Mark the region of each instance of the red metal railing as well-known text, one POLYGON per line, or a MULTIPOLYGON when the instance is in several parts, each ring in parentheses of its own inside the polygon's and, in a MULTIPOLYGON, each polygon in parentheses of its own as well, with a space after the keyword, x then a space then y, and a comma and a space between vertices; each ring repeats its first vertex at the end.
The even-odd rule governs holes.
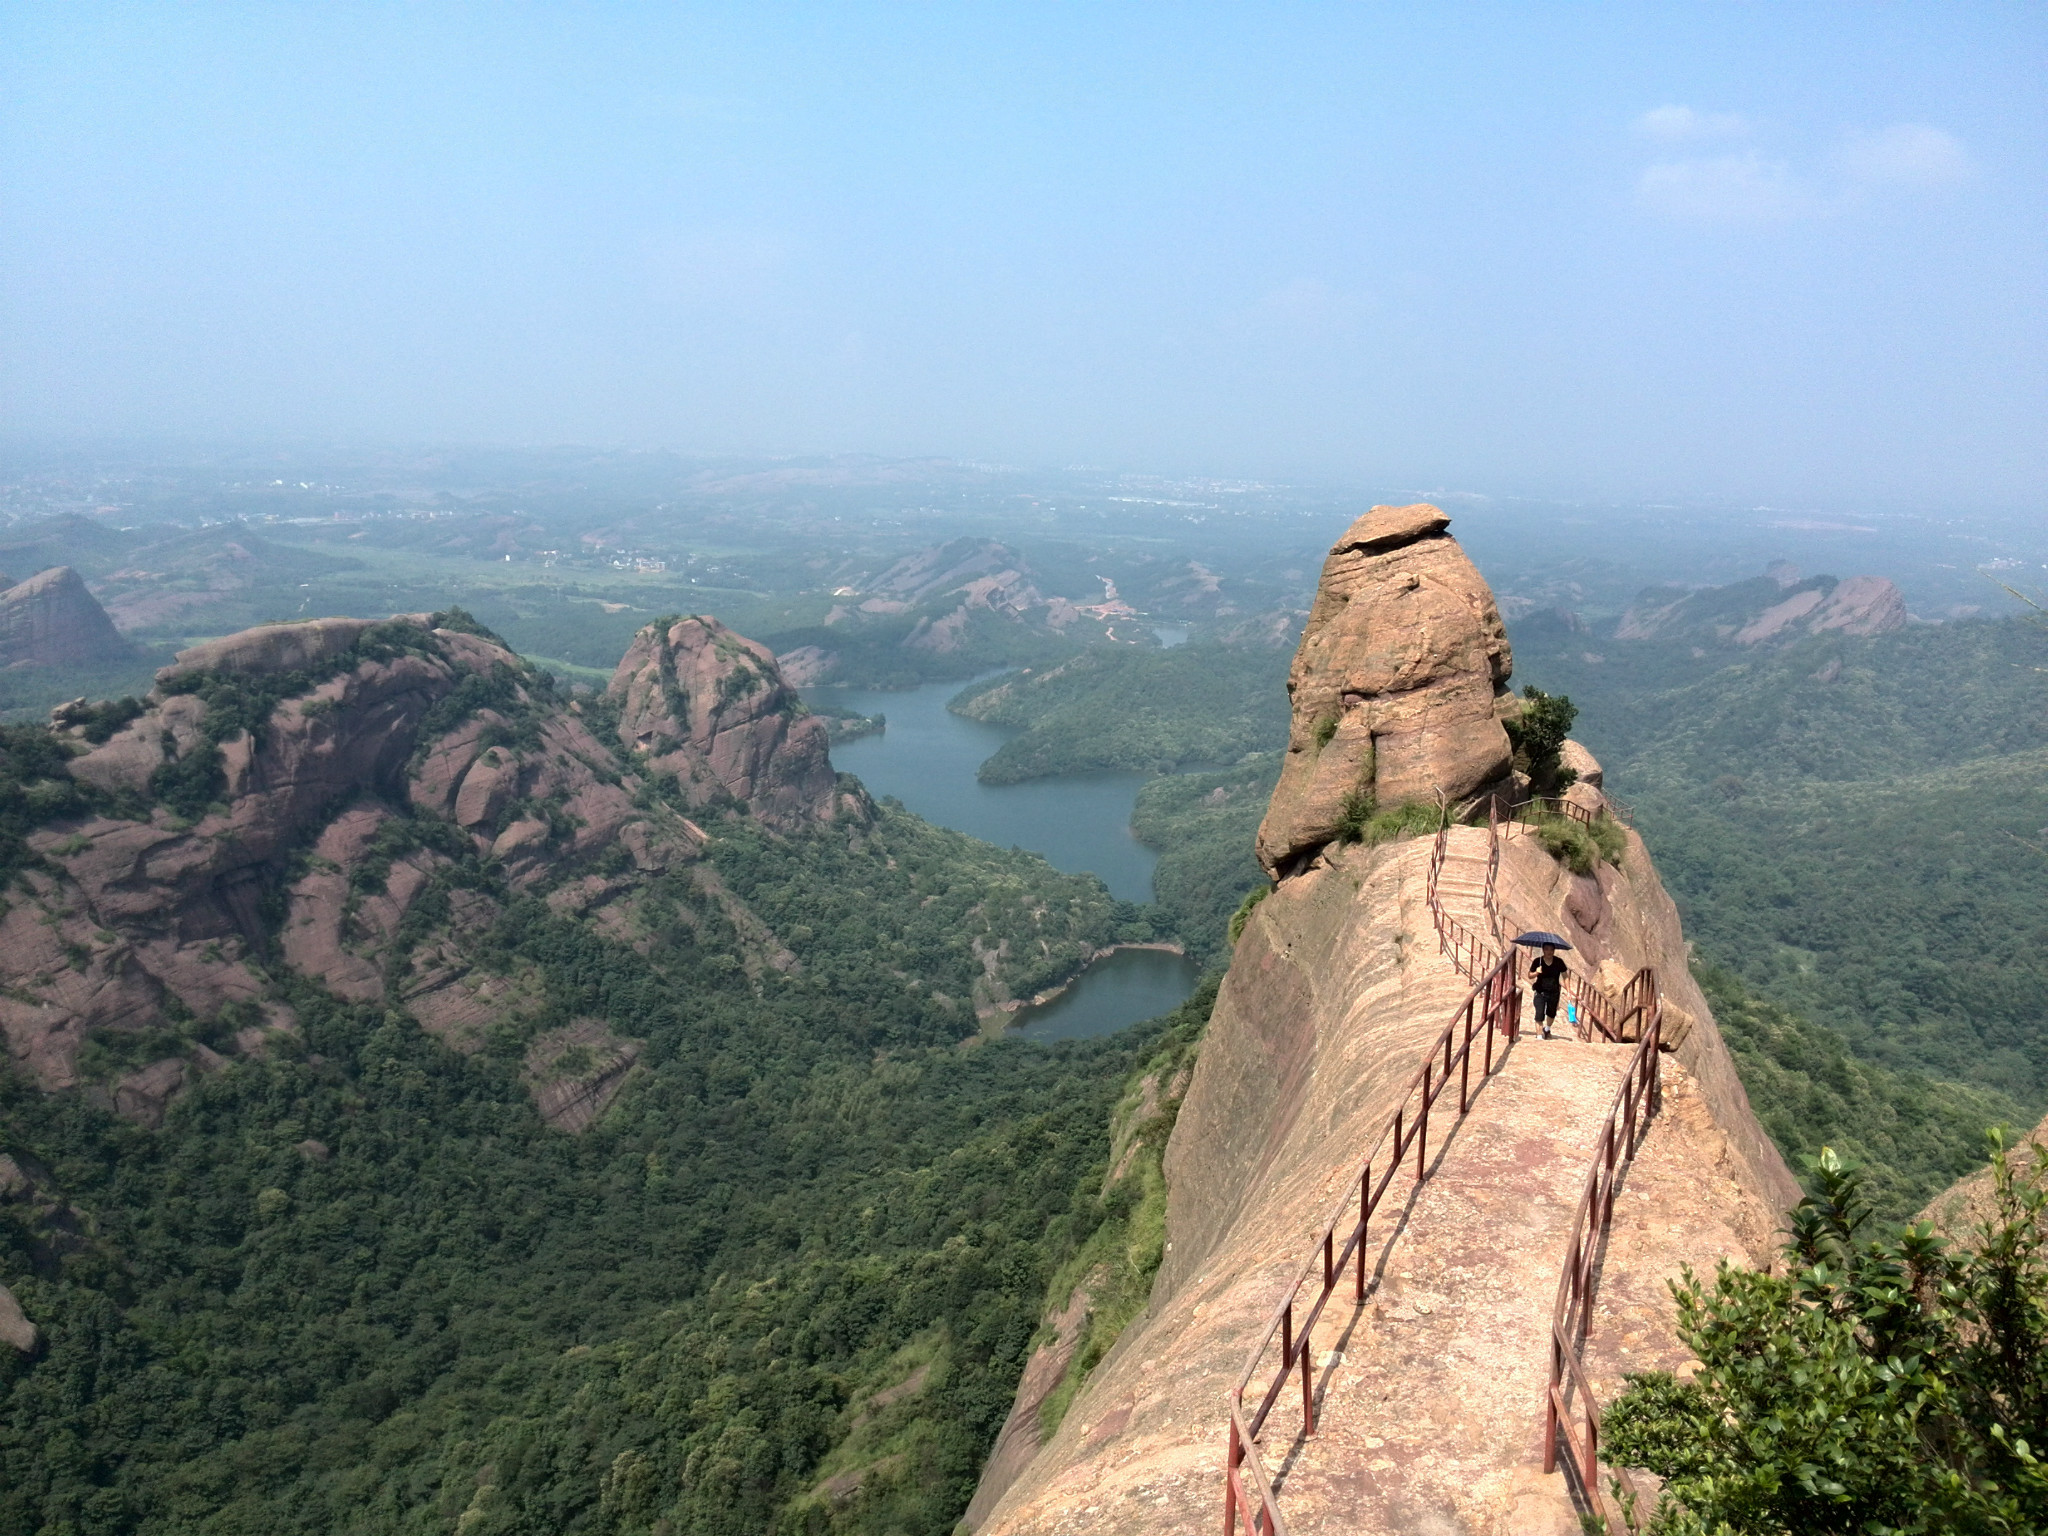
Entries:
POLYGON ((1272 1484, 1255 1445, 1282 1393, 1299 1374, 1303 1438, 1315 1431, 1313 1330, 1346 1268, 1353 1270, 1354 1305, 1362 1305, 1366 1289, 1366 1245, 1370 1223, 1398 1173, 1413 1161, 1414 1186, 1428 1179, 1429 1109, 1450 1085, 1455 1067, 1460 1118, 1469 1110, 1472 1094, 1470 1071, 1475 1038, 1483 1042, 1482 1083, 1496 1070, 1494 1035, 1515 1039, 1521 1003, 1513 956, 1505 956, 1474 987, 1430 1049, 1393 1116, 1325 1226, 1313 1254, 1288 1289, 1251 1352, 1231 1396, 1225 1496, 1225 1536, 1237 1536, 1240 1512, 1251 1536, 1284 1536, 1285 1528, 1272 1484), (1270 1381, 1247 1415, 1246 1396, 1277 1338, 1279 1348, 1270 1381), (1338 1225, 1350 1215, 1356 1198, 1356 1217, 1339 1243, 1338 1225))
POLYGON ((1450 825, 1448 819, 1440 826, 1433 847, 1426 888, 1426 897, 1442 950, 1469 981, 1480 982, 1501 960, 1500 948, 1502 943, 1495 900, 1500 851, 1497 807, 1489 803, 1489 853, 1482 901, 1490 925, 1492 945, 1487 945, 1486 936, 1474 932, 1447 911, 1440 896, 1440 878, 1448 856, 1450 825))
MULTIPOLYGON (((1606 1515, 1610 1501, 1599 1485, 1600 1408, 1584 1366, 1583 1355, 1594 1302, 1601 1237, 1611 1222, 1617 1186, 1660 1102, 1661 1003, 1654 973, 1646 967, 1633 979, 1624 995, 1623 1027, 1633 1023, 1640 1028, 1640 1042, 1605 1121, 1577 1211, 1553 1310, 1550 1371, 1545 1401, 1544 1471, 1556 1471, 1561 1430, 1584 1500, 1595 1515, 1606 1515), (1575 1400, 1581 1423, 1574 1425, 1575 1400)), ((1637 1491, 1625 1468, 1610 1468, 1627 1493, 1617 1517, 1632 1528, 1638 1503, 1637 1491)))
POLYGON ((1510 813, 1512 820, 1527 821, 1530 814, 1540 813, 1564 816, 1589 826, 1597 822, 1598 814, 1568 799, 1560 797, 1532 797, 1514 804, 1510 813))
POLYGON ((1567 969, 1563 990, 1577 1009, 1577 1034, 1582 1040, 1599 1038, 1614 1043, 1625 1043, 1638 1038, 1646 1016, 1645 997, 1655 997, 1656 982, 1653 970, 1646 967, 1630 980, 1618 999, 1578 969, 1567 969))

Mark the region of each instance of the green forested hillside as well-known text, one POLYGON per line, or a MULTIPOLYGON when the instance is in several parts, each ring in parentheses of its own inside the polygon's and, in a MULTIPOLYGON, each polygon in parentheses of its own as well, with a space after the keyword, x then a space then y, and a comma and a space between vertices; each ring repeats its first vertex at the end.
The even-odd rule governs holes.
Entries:
POLYGON ((1250 754, 1232 769, 1154 777, 1141 787, 1131 826, 1138 839, 1161 854, 1153 876, 1160 924, 1181 938, 1190 954, 1203 961, 1228 959, 1228 922, 1247 892, 1267 883, 1254 855, 1255 835, 1280 772, 1281 750, 1250 754))
POLYGON ((1974 1164, 1986 1118, 2037 1119, 2048 1097, 2048 773, 2048 635, 2024 621, 1917 627, 1877 637, 1817 636, 1761 654, 1606 641, 1597 657, 1536 644, 1518 648, 1518 671, 1580 705, 1576 734, 1604 761, 1610 789, 1630 802, 1701 957, 1725 971, 1722 996, 1739 1012, 1756 1005, 1744 1076, 1787 1150, 1854 1140, 1869 1147, 1880 1189, 1901 1213, 1974 1164), (1786 1088, 1839 1042, 1859 1075, 1854 1086, 1816 1095, 1786 1088), (1911 1134, 1878 1129, 1896 1118, 1911 1134))
MULTIPOLYGON (((712 865, 802 962, 749 976, 715 906, 682 882, 643 905, 654 926, 628 944, 512 896, 484 951, 544 991, 540 1014, 458 1056, 402 1016, 289 983, 305 1042, 204 1076, 155 1132, 116 1119, 89 1093, 49 1095, 8 1076, 0 1145, 39 1180, 35 1199, 0 1201, 0 1275, 47 1334, 40 1360, 0 1350, 0 1531, 113 1532, 945 1532, 959 1514, 1004 1414, 1052 1274, 1094 1226, 1111 1109, 1148 1035, 1050 1048, 1008 1042, 962 1049, 974 1020, 962 1004, 983 969, 971 939, 1060 933, 1098 944, 1131 932, 1099 886, 884 809, 874 826, 771 840, 740 820, 712 843, 712 865), (544 1127, 519 1073, 531 1031, 594 1015, 645 1044, 633 1080, 612 1112, 579 1137, 544 1127)), ((1016 981, 1071 961, 1047 947, 1016 981)))
POLYGON ((971 718, 1023 729, 982 765, 982 782, 1004 784, 1057 774, 1098 769, 1168 772, 1181 764, 1234 763, 1247 752, 1269 750, 1285 744, 1289 718, 1285 681, 1291 656, 1289 651, 1194 642, 1162 651, 1093 649, 1047 671, 1008 674, 967 690, 949 707, 971 718))

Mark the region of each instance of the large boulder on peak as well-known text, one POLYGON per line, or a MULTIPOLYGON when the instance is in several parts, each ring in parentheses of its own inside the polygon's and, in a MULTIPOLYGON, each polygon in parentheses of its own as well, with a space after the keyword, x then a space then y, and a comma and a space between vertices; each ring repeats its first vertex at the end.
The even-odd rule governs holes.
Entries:
POLYGON ((1449 518, 1434 505, 1376 506, 1354 523, 1331 549, 1288 681, 1292 710, 1289 750, 1256 846, 1261 863, 1277 879, 1295 871, 1366 806, 1387 807, 1417 801, 1466 802, 1509 777, 1513 752, 1501 722, 1512 656, 1493 594, 1447 529, 1449 518))
POLYGON ((639 630, 615 674, 607 693, 620 704, 619 740, 642 757, 649 775, 674 778, 691 806, 738 801, 770 827, 788 831, 831 817, 837 805, 837 778, 829 761, 825 722, 808 714, 766 647, 740 636, 713 618, 692 617, 639 630))

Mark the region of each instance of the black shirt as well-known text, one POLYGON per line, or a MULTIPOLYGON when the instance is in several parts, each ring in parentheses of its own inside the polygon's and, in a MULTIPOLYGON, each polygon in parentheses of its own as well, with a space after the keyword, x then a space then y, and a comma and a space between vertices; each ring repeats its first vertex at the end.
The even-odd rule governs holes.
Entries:
POLYGON ((1556 994, 1560 990, 1567 967, 1560 957, 1552 956, 1547 958, 1539 958, 1532 966, 1530 974, 1533 978, 1532 990, 1556 994))

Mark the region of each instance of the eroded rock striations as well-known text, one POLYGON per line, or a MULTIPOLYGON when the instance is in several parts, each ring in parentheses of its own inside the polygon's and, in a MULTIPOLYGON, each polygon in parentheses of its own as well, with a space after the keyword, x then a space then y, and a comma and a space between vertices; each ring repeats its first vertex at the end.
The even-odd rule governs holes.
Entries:
POLYGON ((825 722, 803 712, 794 690, 783 680, 771 652, 710 618, 692 617, 639 631, 607 690, 620 706, 618 738, 644 760, 648 773, 672 778, 692 806, 742 802, 767 825, 784 829, 832 814, 838 784, 829 760, 825 722))
MULTIPOLYGON (((1494 707, 1507 681, 1507 654, 1491 599, 1431 508, 1374 511, 1333 552, 1294 674, 1294 752, 1262 832, 1261 857, 1281 879, 1245 922, 1165 1152, 1166 1228, 1149 1306, 1087 1377, 1051 1437, 1030 1456, 1031 1416, 1016 1417, 973 1505, 980 1536, 1165 1536, 1219 1520, 1228 1393, 1333 1210, 1357 1199, 1349 1183, 1472 983, 1441 953, 1428 902, 1432 838, 1410 837, 1375 846, 1334 838, 1328 810, 1340 787, 1372 767, 1380 794, 1476 795, 1510 770, 1494 707), (1391 752, 1367 743, 1397 721, 1409 738, 1391 752)), ((1580 1188, 1631 1047, 1532 1037, 1513 1043, 1462 1126, 1436 1121, 1429 1142, 1439 1170, 1412 1204, 1389 1209, 1370 1251, 1366 1305, 1340 1290, 1313 1336, 1320 1405, 1316 1439, 1300 1443, 1298 1400, 1286 1394, 1262 1444, 1268 1470, 1288 1467, 1282 1507, 1296 1533, 1435 1529, 1507 1536, 1579 1529, 1559 1478, 1540 1474, 1540 1446, 1551 1305, 1580 1188)), ((1767 1260, 1797 1186, 1751 1112, 1707 1004, 1688 974, 1686 940, 1641 839, 1629 832, 1620 861, 1576 876, 1523 829, 1502 835, 1496 910, 1503 932, 1545 927, 1571 939, 1581 973, 1611 989, 1645 965, 1658 971, 1676 1048, 1665 1060, 1667 1097, 1630 1175, 1603 1270, 1588 1359, 1600 1391, 1618 1390, 1620 1371, 1683 1364, 1665 1280, 1682 1266, 1767 1260)), ((1491 845, 1484 825, 1451 830, 1451 855, 1483 868, 1491 845)), ((1577 801, 1601 809, 1600 765, 1576 747, 1577 801)))
POLYGON ((1507 779, 1513 753, 1501 722, 1512 655, 1492 592, 1447 530, 1450 519, 1434 506, 1375 507, 1352 525, 1329 553, 1289 679, 1293 723, 1281 777, 1258 837, 1258 857, 1270 874, 1290 873, 1337 835, 1347 818, 1417 800, 1459 806, 1507 779))
POLYGON ((126 659, 133 651, 79 575, 70 567, 57 565, 0 592, 0 667, 31 665, 75 666, 126 659))
MULTIPOLYGON (((787 829, 836 813, 842 799, 816 722, 801 718, 766 652, 708 621, 687 621, 629 654, 612 686, 649 776, 673 777, 687 805, 630 769, 591 726, 610 715, 562 697, 548 677, 457 617, 415 615, 265 626, 181 652, 136 713, 67 705, 52 717, 73 778, 91 789, 98 812, 35 830, 0 917, 0 1025, 13 1058, 51 1091, 80 1084, 79 1053, 89 1037, 180 1040, 177 1051, 89 1085, 122 1114, 152 1125, 192 1079, 238 1053, 260 1053, 296 1023, 273 978, 282 965, 347 1000, 402 1007, 457 1050, 476 1050, 490 1027, 537 1013, 542 999, 517 967, 477 967, 471 952, 511 898, 544 894, 550 908, 630 940, 644 878, 687 864, 700 887, 716 883, 695 861, 706 835, 683 809, 715 800, 787 829)), ((638 1051, 630 1040, 563 1037, 529 1064, 534 1094, 554 1124, 580 1130, 612 1099, 638 1051)), ((737 906, 721 889, 706 900, 737 906)))

